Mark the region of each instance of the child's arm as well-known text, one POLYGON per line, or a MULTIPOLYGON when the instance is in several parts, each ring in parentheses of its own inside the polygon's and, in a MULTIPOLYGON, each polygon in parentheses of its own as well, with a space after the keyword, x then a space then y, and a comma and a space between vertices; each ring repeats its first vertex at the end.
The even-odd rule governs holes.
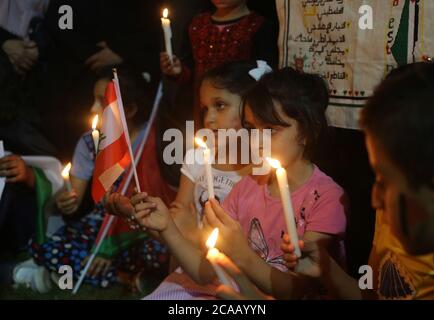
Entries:
POLYGON ((170 212, 174 220, 176 225, 183 235, 188 239, 197 245, 197 242, 200 237, 200 231, 197 227, 197 222, 196 211, 194 205, 194 189, 195 185, 193 181, 183 174, 181 174, 180 184, 176 198, 174 202, 170 206, 170 212))
POLYGON ((201 252, 198 248, 183 236, 174 222, 168 209, 161 199, 147 196, 144 192, 134 196, 131 200, 134 205, 135 217, 143 227, 157 231, 161 236, 170 249, 172 253, 183 268, 190 276, 194 280, 200 284, 206 284, 212 282, 215 278, 215 274, 212 267, 205 257, 205 253, 201 252))
MULTIPOLYGON (((258 287, 262 291, 279 299, 290 299, 301 298, 308 292, 315 283, 309 278, 290 272, 286 273, 274 268, 268 264, 251 249, 237 221, 233 220, 216 201, 212 200, 206 205, 205 209, 207 222, 213 227, 218 227, 222 238, 220 245, 222 251, 230 257, 234 262, 258 287)), ((309 231, 305 236, 310 241, 314 241, 325 248, 333 240, 332 236, 309 231)))

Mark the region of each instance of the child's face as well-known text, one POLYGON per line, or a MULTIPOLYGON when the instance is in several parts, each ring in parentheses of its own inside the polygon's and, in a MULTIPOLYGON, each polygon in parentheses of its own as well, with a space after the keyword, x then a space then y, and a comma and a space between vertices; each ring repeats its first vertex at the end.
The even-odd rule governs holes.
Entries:
POLYGON ((434 213, 432 209, 432 204, 434 200, 434 192, 430 191, 426 188, 415 190, 409 186, 407 179, 400 169, 393 163, 385 152, 383 148, 371 134, 366 133, 366 144, 369 155, 369 161, 375 173, 376 181, 372 189, 372 207, 383 212, 378 214, 385 214, 385 218, 389 223, 395 236, 398 237, 409 253, 416 254, 422 254, 434 251, 434 213))
POLYGON ((241 97, 228 91, 229 90, 216 88, 210 80, 205 80, 200 87, 200 97, 201 107, 203 111, 205 128, 212 130, 215 134, 217 139, 217 129, 233 129, 238 130, 242 128, 240 115, 241 107, 241 97))
POLYGON ((229 9, 237 7, 246 3, 246 0, 212 0, 213 5, 218 9, 229 9))
MULTIPOLYGON (((247 105, 245 109, 244 120, 246 127, 262 130, 267 129, 271 129, 271 157, 280 161, 280 162, 283 167, 287 167, 293 165, 294 163, 303 159, 304 147, 305 142, 300 139, 299 126, 297 121, 287 116, 282 110, 280 103, 274 101, 278 114, 289 126, 285 127, 265 124, 257 120, 254 115, 249 106, 247 105)), ((262 157, 262 147, 260 147, 260 154, 262 157)), ((261 143, 264 139, 259 139, 261 143)))
POLYGON ((106 106, 105 98, 105 94, 106 88, 109 82, 109 79, 100 79, 95 83, 94 88, 94 102, 91 108, 91 113, 101 115, 105 106, 106 106))

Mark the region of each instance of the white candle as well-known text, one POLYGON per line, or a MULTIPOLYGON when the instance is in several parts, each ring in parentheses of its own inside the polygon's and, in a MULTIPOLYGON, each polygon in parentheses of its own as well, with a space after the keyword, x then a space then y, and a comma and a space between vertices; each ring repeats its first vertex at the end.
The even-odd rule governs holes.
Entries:
POLYGON ((301 257, 301 252, 299 247, 297 229, 296 227, 294 213, 291 200, 290 195, 286 170, 282 168, 280 163, 278 160, 267 158, 268 161, 272 167, 276 169, 276 175, 277 179, 284 212, 284 215, 290 240, 294 247, 294 252, 297 257, 301 257))
POLYGON ((163 16, 161 19, 162 26, 164 33, 165 45, 166 51, 169 56, 169 57, 172 62, 173 57, 173 53, 171 41, 172 36, 171 23, 170 19, 168 19, 168 10, 166 7, 163 11, 163 16))
POLYGON ((221 253, 219 251, 215 246, 218 236, 219 231, 216 227, 212 232, 208 239, 206 243, 207 248, 209 249, 206 257, 209 261, 213 267, 215 271, 220 282, 221 283, 233 289, 234 289, 234 287, 231 282, 231 280, 224 270, 218 265, 216 261, 218 257, 221 253))
POLYGON ((210 155, 211 157, 211 150, 209 149, 204 141, 198 138, 194 139, 198 145, 203 148, 204 148, 204 154, 203 152, 204 158, 204 162, 206 174, 208 193, 208 199, 210 199, 215 198, 213 182, 213 178, 211 162, 210 155))
POLYGON ((100 136, 99 131, 97 128, 98 122, 98 115, 97 115, 93 118, 92 127, 92 134, 95 150, 95 154, 97 154, 98 153, 99 139, 100 136))
POLYGON ((70 179, 69 172, 71 168, 71 163, 68 163, 65 167, 62 172, 62 176, 64 180, 65 185, 68 192, 70 192, 72 191, 72 187, 70 179))

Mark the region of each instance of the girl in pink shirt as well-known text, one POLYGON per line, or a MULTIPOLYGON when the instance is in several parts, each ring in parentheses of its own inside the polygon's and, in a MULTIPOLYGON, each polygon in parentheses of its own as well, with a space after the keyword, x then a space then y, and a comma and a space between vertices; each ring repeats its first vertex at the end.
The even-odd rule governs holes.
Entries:
MULTIPOLYGON (((301 74, 288 67, 270 74, 265 75, 247 95, 244 108, 244 126, 261 130, 271 128, 271 157, 279 160, 287 172, 289 185, 299 238, 315 242, 343 263, 345 256, 343 241, 346 227, 345 198, 343 189, 311 162, 320 137, 326 127, 325 111, 328 100, 327 89, 322 79, 315 75, 301 74)), ((221 207, 216 201, 210 201, 205 211, 206 221, 210 226, 219 228, 221 240, 219 249, 225 254, 264 292, 279 298, 301 298, 319 294, 319 285, 286 269, 280 244, 287 228, 285 223, 278 185, 274 173, 270 172, 268 176, 249 176, 242 179, 232 190, 221 207)))

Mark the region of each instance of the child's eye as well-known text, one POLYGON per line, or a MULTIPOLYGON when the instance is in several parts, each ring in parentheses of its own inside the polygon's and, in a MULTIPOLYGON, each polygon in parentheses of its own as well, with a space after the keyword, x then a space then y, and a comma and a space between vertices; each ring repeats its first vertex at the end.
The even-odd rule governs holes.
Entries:
POLYGON ((280 130, 280 128, 274 127, 272 128, 267 128, 267 130, 269 130, 271 134, 272 135, 273 135, 279 132, 280 130))
POLYGON ((215 106, 217 110, 221 110, 225 108, 225 103, 223 102, 216 102, 215 106))

